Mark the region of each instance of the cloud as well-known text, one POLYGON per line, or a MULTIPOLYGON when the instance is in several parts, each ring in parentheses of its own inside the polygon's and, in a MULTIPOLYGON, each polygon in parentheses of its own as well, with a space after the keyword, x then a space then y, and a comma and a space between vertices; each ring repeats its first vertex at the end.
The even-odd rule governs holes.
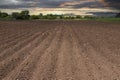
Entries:
POLYGON ((100 8, 104 7, 103 4, 102 4, 98 1, 91 0, 87 1, 89 0, 86 0, 82 1, 78 1, 70 2, 66 2, 60 5, 60 7, 66 7, 79 8, 85 7, 94 8, 100 8))
POLYGON ((26 8, 31 7, 29 8, 33 7, 48 8, 62 8, 60 7, 64 8, 72 6, 70 7, 75 8, 80 7, 78 8, 84 7, 88 7, 93 6, 93 3, 95 8, 97 5, 95 6, 96 3, 95 0, 0 0, 0 8, 26 8))
POLYGON ((68 0, 64 1, 60 0, 55 1, 53 0, 1 0, 0 3, 0 8, 26 8, 31 7, 29 8, 34 7, 47 8, 55 8, 60 7, 58 6, 65 2, 68 0), (16 4, 16 2, 17 2, 17 3, 16 4))
POLYGON ((71 6, 77 5, 82 3, 79 1, 74 1, 72 2, 66 2, 60 5, 60 7, 71 6))
POLYGON ((102 0, 102 2, 103 2, 105 6, 107 6, 118 9, 120 10, 120 0, 102 0))
POLYGON ((25 8, 37 8, 35 7, 42 8, 72 8, 74 9, 87 7, 90 8, 103 8, 110 7, 118 9, 120 9, 120 1, 118 0, 0 0, 0 8, 3 9, 10 9, 25 8))

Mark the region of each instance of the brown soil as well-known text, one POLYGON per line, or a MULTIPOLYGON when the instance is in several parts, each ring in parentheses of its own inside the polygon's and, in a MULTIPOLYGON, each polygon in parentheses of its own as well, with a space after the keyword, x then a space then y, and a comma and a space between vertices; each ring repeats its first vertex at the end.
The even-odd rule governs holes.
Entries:
POLYGON ((95 21, 0 21, 0 80, 120 80, 120 23, 99 22, 95 21))

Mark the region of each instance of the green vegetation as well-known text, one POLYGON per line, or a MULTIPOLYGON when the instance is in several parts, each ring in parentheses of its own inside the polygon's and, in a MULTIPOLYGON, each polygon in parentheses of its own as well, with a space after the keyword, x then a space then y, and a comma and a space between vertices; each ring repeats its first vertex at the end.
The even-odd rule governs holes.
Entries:
POLYGON ((11 14, 10 14, 3 12, 0 11, 0 20, 34 20, 38 19, 36 20, 40 19, 38 20, 42 19, 42 20, 44 19, 47 20, 45 19, 50 20, 62 20, 60 19, 65 20, 90 20, 105 21, 120 21, 120 13, 119 13, 114 17, 101 17, 87 16, 73 15, 56 15, 50 14, 44 15, 41 13, 38 15, 30 15, 29 11, 27 10, 23 10, 25 11, 18 12, 14 12, 11 14))
POLYGON ((111 17, 113 18, 99 18, 95 19, 98 21, 111 22, 120 22, 120 18, 118 18, 114 17, 116 18, 111 17))
POLYGON ((120 22, 120 17, 96 17, 86 16, 81 20, 93 20, 106 22, 120 22))
POLYGON ((26 11, 21 11, 21 13, 15 12, 14 12, 10 15, 13 20, 28 20, 30 18, 29 11, 25 10, 26 11))
POLYGON ((118 17, 120 18, 120 13, 119 13, 115 16, 118 17))
POLYGON ((21 13, 15 12, 13 12, 10 16, 8 13, 2 12, 0 10, 0 20, 29 20, 30 16, 29 13, 30 12, 26 10, 24 11, 19 12, 21 13))
POLYGON ((9 13, 1 12, 0 10, 0 18, 1 20, 4 19, 10 18, 8 14, 9 13))

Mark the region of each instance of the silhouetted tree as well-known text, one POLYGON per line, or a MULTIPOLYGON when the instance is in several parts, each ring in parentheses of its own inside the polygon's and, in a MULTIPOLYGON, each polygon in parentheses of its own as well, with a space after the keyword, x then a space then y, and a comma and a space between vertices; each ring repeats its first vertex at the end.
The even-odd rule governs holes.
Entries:
POLYGON ((0 18, 1 16, 1 10, 0 12, 0 18))
POLYGON ((116 16, 116 17, 120 18, 120 14, 119 12, 116 16))
POLYGON ((59 15, 60 19, 63 19, 64 18, 63 15, 59 15))
POLYGON ((83 18, 79 15, 77 15, 76 18, 78 19, 83 18))
POLYGON ((22 16, 19 15, 21 14, 17 12, 13 12, 11 15, 13 19, 17 20, 18 19, 22 19, 22 16))
POLYGON ((41 14, 40 12, 39 16, 43 16, 42 12, 41 14))
POLYGON ((37 16, 39 16, 39 19, 43 19, 43 14, 41 13, 37 16))
POLYGON ((23 10, 25 11, 21 11, 20 16, 23 17, 21 18, 25 20, 30 18, 29 11, 27 10, 23 10))
POLYGON ((8 13, 2 12, 0 12, 0 16, 1 18, 5 18, 5 17, 9 16, 8 13))
POLYGON ((39 16, 37 15, 31 15, 30 19, 39 19, 39 16))

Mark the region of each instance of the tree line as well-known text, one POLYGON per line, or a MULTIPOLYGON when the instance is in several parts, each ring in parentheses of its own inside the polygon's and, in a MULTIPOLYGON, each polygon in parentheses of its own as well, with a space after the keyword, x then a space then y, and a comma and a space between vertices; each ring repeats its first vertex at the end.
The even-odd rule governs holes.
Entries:
MULTIPOLYGON (((0 10, 0 20, 28 20, 41 19, 82 19, 83 17, 79 15, 73 16, 57 15, 50 14, 44 15, 41 13, 38 15, 30 15, 29 11, 27 10, 23 10, 25 11, 17 12, 13 12, 10 14, 9 14, 5 12, 1 12, 0 10)), ((84 16, 84 19, 94 19, 97 17, 89 16, 84 16)), ((120 18, 120 13, 119 13, 115 16, 118 17, 120 18)))
POLYGON ((81 18, 81 16, 77 15, 76 17, 72 16, 56 15, 54 14, 48 14, 44 15, 41 13, 38 15, 30 15, 29 11, 27 10, 23 10, 25 11, 17 12, 13 12, 10 14, 3 12, 0 11, 0 19, 6 20, 4 19, 9 20, 28 20, 41 19, 70 19, 81 18))
POLYGON ((28 20, 30 18, 29 11, 27 10, 23 11, 19 12, 21 13, 17 12, 12 12, 14 13, 10 14, 3 12, 0 11, 0 19, 1 19, 5 20, 4 19, 8 20, 6 19, 10 20, 8 19, 15 20, 28 20))

